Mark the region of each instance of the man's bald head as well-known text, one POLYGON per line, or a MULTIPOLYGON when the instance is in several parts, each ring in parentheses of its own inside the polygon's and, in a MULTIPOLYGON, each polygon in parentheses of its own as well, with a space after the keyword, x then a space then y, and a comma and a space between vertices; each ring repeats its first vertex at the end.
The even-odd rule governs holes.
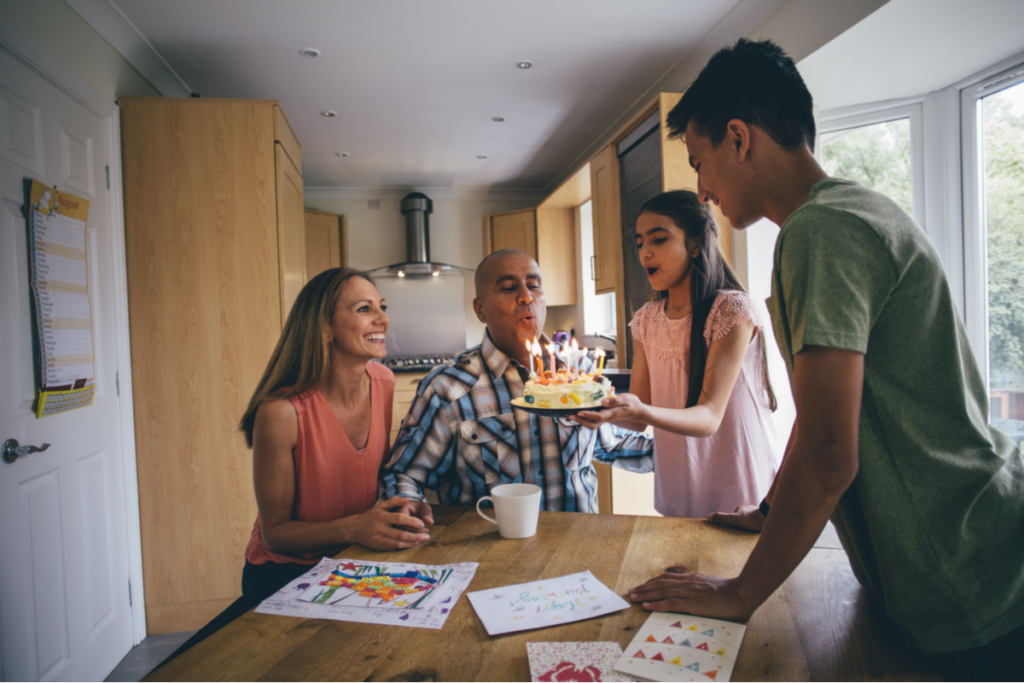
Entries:
POLYGON ((480 321, 487 325, 490 338, 497 348, 526 367, 529 363, 529 355, 526 351, 524 341, 535 339, 541 335, 546 317, 546 307, 539 267, 532 256, 520 249, 503 249, 486 256, 477 267, 475 278, 476 297, 473 302, 474 311, 480 321))
POLYGON ((488 255, 478 264, 475 274, 475 292, 477 298, 483 298, 484 293, 492 290, 495 282, 501 274, 499 265, 505 258, 512 257, 534 259, 531 255, 522 250, 514 248, 503 248, 488 255))

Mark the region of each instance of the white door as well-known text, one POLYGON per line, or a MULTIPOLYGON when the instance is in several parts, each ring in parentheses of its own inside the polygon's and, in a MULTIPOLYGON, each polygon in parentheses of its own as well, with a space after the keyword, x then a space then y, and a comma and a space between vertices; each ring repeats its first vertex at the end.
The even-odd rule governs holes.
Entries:
POLYGON ((13 438, 23 445, 51 444, 49 449, 0 466, 0 634, 4 680, 103 680, 133 645, 132 616, 129 601, 129 559, 125 495, 125 466, 121 443, 122 418, 117 392, 117 360, 111 212, 106 175, 108 143, 104 120, 0 48, 0 390, 0 441, 13 438), (38 419, 32 411, 39 379, 34 361, 26 222, 23 213, 25 177, 91 200, 87 231, 89 293, 92 307, 97 391, 93 406, 38 419))

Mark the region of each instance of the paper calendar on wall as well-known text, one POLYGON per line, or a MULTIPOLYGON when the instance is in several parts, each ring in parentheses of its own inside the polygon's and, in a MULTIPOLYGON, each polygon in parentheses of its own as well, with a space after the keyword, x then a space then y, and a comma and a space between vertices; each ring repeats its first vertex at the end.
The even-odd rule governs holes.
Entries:
POLYGON ((38 417, 90 405, 93 399, 94 359, 91 306, 88 291, 86 225, 90 201, 49 188, 36 181, 32 181, 30 190, 29 239, 32 280, 31 284, 37 333, 41 392, 36 411, 38 417))

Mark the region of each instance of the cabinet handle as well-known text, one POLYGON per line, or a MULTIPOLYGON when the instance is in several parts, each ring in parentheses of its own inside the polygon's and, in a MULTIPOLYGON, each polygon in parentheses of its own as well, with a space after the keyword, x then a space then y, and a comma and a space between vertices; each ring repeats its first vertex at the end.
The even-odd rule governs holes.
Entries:
POLYGON ((596 255, 592 255, 590 258, 591 280, 596 282, 595 269, 595 261, 596 255))

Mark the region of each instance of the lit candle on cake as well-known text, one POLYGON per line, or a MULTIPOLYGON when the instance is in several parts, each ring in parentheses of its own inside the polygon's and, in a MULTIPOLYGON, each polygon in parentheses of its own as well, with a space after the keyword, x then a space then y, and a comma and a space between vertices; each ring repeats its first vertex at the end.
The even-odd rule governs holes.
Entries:
POLYGON ((575 338, 573 338, 570 345, 569 360, 569 364, 574 370, 577 363, 579 351, 579 346, 575 338))
POLYGON ((599 359, 598 364, 597 375, 599 376, 602 374, 605 357, 605 351, 599 347, 595 348, 594 355, 595 353, 595 358, 599 359))
POLYGON ((579 374, 585 374, 585 359, 587 358, 588 350, 585 346, 580 350, 579 361, 579 374))
POLYGON ((536 339, 533 342, 531 351, 535 357, 537 366, 538 376, 539 378, 543 378, 544 371, 543 370, 543 365, 541 348, 536 339))

